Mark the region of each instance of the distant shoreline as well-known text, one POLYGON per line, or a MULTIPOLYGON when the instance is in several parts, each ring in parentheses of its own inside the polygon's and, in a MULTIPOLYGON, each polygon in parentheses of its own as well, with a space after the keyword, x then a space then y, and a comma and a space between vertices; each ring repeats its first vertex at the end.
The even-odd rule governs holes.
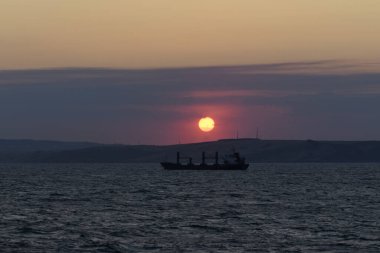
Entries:
POLYGON ((67 142, 24 140, 0 140, 0 163, 18 163, 22 162, 33 163, 156 163, 165 160, 171 161, 175 159, 175 152, 179 151, 184 154, 194 158, 194 162, 198 162, 202 151, 212 153, 217 151, 222 154, 228 153, 233 149, 238 150, 249 162, 266 163, 375 163, 380 162, 380 141, 326 141, 304 140, 272 140, 250 139, 247 138, 243 139, 229 139, 207 142, 157 146, 159 145, 112 145, 84 142, 67 142))

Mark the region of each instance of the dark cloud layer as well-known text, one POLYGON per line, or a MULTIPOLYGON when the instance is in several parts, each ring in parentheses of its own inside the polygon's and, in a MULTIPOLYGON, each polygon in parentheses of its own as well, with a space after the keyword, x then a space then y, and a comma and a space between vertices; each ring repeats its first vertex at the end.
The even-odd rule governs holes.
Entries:
POLYGON ((220 125, 219 130, 207 138, 229 138, 237 128, 246 137, 253 135, 258 125, 265 138, 361 139, 380 139, 380 119, 378 111, 380 107, 380 73, 353 71, 353 64, 326 61, 297 63, 225 67, 137 70, 109 69, 63 69, 0 71, 0 138, 25 138, 79 140, 132 143, 176 143, 180 135, 185 142, 204 141, 193 128, 193 122, 203 114, 210 114, 217 118, 220 125))

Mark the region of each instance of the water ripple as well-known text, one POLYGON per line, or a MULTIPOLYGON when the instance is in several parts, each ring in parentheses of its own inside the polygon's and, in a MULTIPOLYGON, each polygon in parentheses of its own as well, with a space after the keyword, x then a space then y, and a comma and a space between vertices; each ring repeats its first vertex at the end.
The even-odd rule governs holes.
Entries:
POLYGON ((0 252, 215 252, 380 252, 380 164, 255 164, 247 171, 238 172, 218 171, 164 171, 156 164, 102 164, 40 165, 32 164, 4 165, 0 166, 0 252))

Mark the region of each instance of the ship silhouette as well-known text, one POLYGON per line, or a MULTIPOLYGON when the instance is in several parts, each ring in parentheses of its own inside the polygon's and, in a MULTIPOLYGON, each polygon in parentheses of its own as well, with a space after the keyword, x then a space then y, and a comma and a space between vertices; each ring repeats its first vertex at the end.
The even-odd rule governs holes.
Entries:
POLYGON ((161 162, 162 167, 167 170, 246 170, 249 166, 249 164, 245 162, 245 158, 240 156, 239 152, 234 152, 230 155, 224 156, 221 163, 219 163, 219 154, 220 153, 216 152, 214 157, 206 157, 205 152, 202 152, 202 162, 199 164, 194 164, 192 157, 182 157, 178 151, 177 156, 176 163, 170 162, 161 162), (210 164, 206 163, 207 158, 214 158, 214 163, 210 164), (184 158, 189 162, 185 163, 180 163, 184 158))

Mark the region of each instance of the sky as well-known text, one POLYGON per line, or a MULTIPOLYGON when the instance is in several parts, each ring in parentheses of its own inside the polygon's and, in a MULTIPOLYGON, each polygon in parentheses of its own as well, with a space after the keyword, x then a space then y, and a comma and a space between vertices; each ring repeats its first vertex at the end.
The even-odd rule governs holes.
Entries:
POLYGON ((373 0, 212 0, 179 1, 175 0, 66 0, 62 1, 42 0, 0 0, 0 69, 67 67, 153 68, 222 65, 261 64, 269 63, 334 59, 376 61, 380 55, 378 48, 380 41, 380 1, 373 0))
POLYGON ((67 140, 80 140, 110 143, 141 144, 171 144, 204 141, 235 137, 238 131, 240 137, 255 137, 257 127, 262 139, 380 140, 380 120, 377 112, 380 107, 380 32, 380 1, 314 0, 214 0, 192 1, 157 0, 152 1, 112 0, 68 0, 62 1, 40 0, 0 0, 0 138, 67 140), (216 122, 215 131, 203 134, 197 127, 197 121, 204 116, 212 116, 216 122))
POLYGON ((208 141, 235 137, 238 130, 241 138, 255 137, 257 127, 261 138, 266 139, 364 140, 380 139, 380 119, 379 115, 380 101, 380 72, 364 71, 362 69, 377 68, 377 65, 360 64, 356 65, 346 62, 324 61, 319 62, 309 62, 219 67, 144 69, 140 70, 79 68, 40 70, 22 70, 0 71, 0 113, 1 117, 0 132, 2 138, 23 138, 65 140, 82 140, 109 143, 142 144, 171 144, 208 141), (215 129, 209 133, 204 133, 199 130, 197 124, 199 119, 205 116, 211 116, 216 122, 215 129))

